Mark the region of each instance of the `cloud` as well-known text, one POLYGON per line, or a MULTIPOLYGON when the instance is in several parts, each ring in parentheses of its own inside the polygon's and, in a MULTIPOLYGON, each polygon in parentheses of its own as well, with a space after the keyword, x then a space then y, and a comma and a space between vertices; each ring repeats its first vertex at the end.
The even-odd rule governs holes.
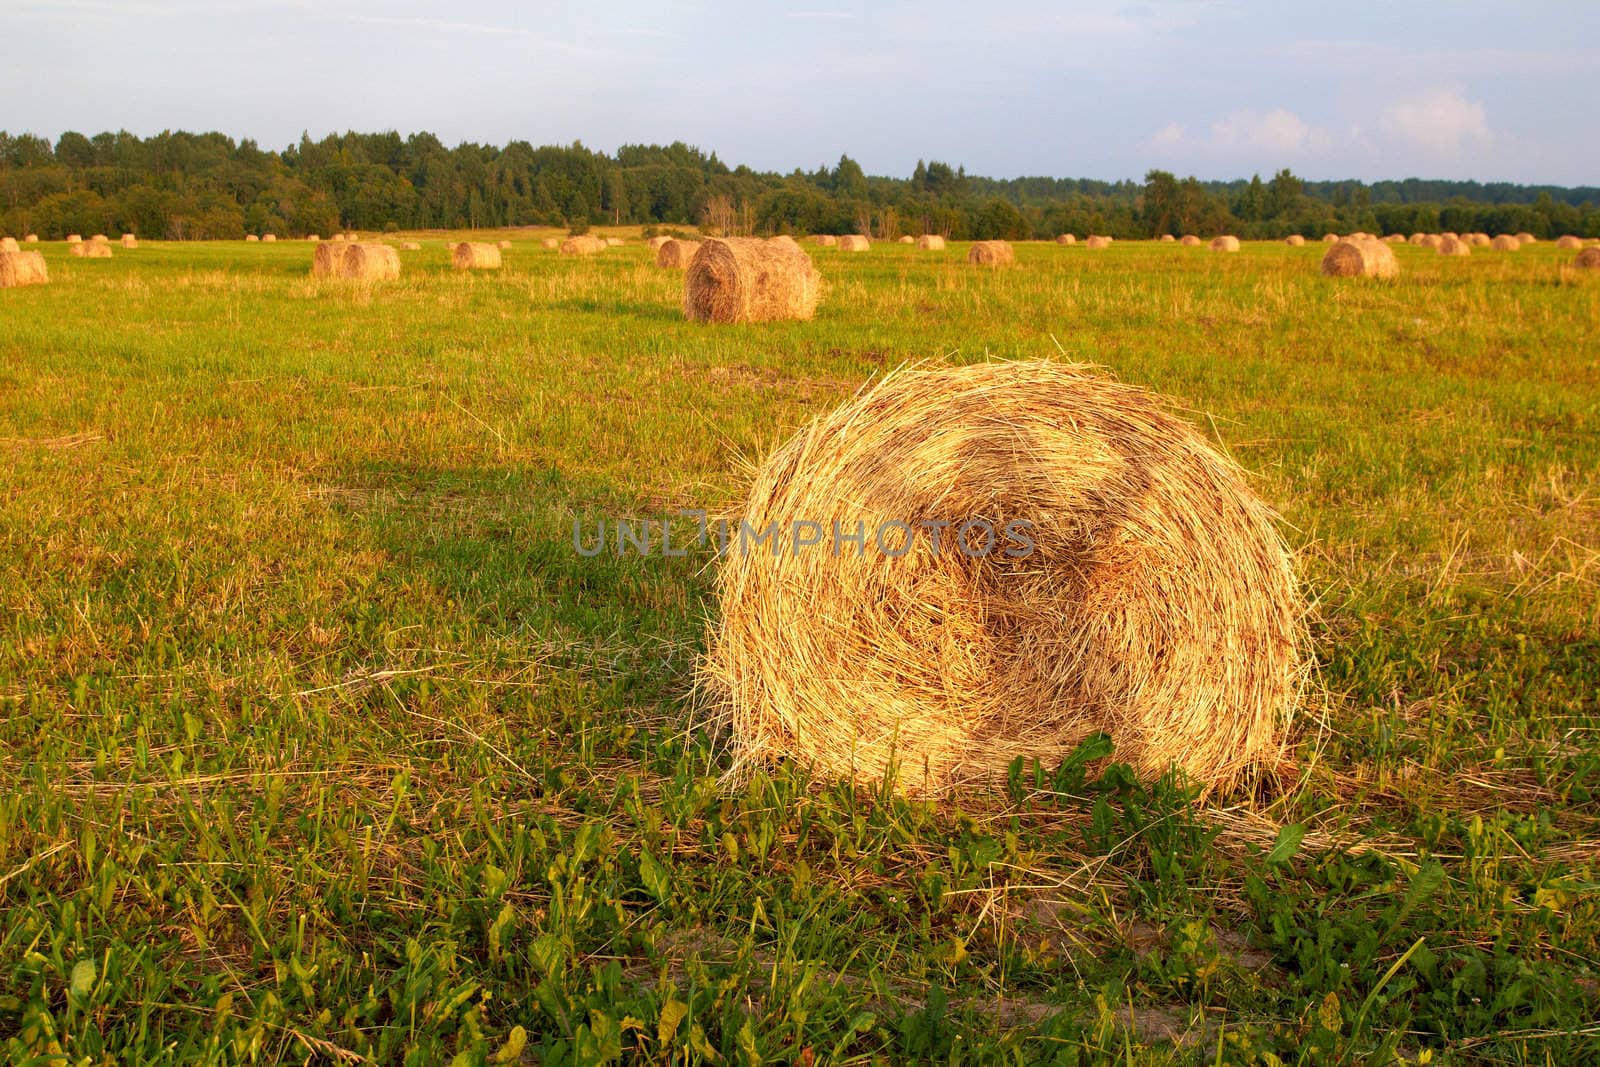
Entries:
POLYGON ((848 12, 824 10, 802 10, 786 12, 787 17, 801 19, 838 20, 846 20, 855 19, 855 15, 848 12))
POLYGON ((1301 154, 1327 151, 1333 140, 1326 130, 1312 126, 1287 109, 1279 107, 1260 114, 1247 110, 1237 111, 1211 124, 1211 145, 1223 149, 1245 149, 1287 154, 1301 154))
POLYGON ((1465 142, 1483 142, 1491 138, 1483 104, 1469 99, 1457 88, 1439 88, 1430 90, 1390 106, 1379 119, 1379 129, 1387 135, 1404 141, 1438 155, 1453 155, 1461 151, 1465 142))
POLYGON ((1170 122, 1149 137, 1149 145, 1153 148, 1165 148, 1178 146, 1185 143, 1188 136, 1186 128, 1177 122, 1170 122))

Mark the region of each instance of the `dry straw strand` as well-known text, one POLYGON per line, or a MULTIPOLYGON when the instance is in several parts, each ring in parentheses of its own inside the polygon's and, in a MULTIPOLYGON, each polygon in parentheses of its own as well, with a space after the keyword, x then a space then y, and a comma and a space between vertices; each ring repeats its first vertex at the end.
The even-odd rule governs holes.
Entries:
POLYGON ((799 249, 752 238, 725 238, 703 241, 689 264, 685 278, 685 316, 697 322, 737 323, 812 318, 820 296, 820 279, 809 256, 799 249))
POLYGON ((898 763, 900 790, 931 795, 1002 780, 1017 757, 1054 765, 1096 730, 1114 737, 1117 757, 1151 779, 1177 763, 1197 780, 1225 789, 1277 758, 1304 678, 1305 614, 1290 554, 1241 470, 1151 394, 1076 366, 1022 362, 899 371, 796 434, 762 464, 743 503, 743 522, 758 532, 777 524, 774 546, 725 552, 715 578, 720 612, 700 674, 701 692, 732 744, 735 771, 785 758, 871 786, 898 763), (1027 520, 1033 549, 1022 558, 957 550, 987 542, 980 531, 959 542, 961 524, 980 518, 1000 529, 1027 520), (833 541, 798 547, 803 523, 853 533, 859 521, 867 532, 864 551, 833 541), (921 530, 898 557, 879 550, 875 532, 889 529, 885 549, 899 551, 909 542, 891 522, 921 530), (950 523, 936 552, 926 524, 950 523))

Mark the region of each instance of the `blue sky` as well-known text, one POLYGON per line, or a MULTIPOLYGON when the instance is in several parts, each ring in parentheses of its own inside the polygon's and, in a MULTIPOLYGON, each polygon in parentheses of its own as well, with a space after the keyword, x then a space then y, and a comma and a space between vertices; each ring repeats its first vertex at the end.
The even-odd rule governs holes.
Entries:
POLYGON ((278 149, 308 132, 430 129, 445 140, 572 142, 610 150, 623 143, 683 140, 760 169, 814 168, 849 152, 869 173, 907 175, 918 158, 939 158, 981 174, 1139 178, 1152 166, 1219 179, 1288 167, 1309 178, 1434 177, 1600 185, 1600 148, 1592 113, 1600 94, 1600 2, 1286 4, 1255 0, 1157 0, 1129 3, 851 3, 840 0, 591 4, 389 0, 1 0, 0 128, 55 136, 62 131, 215 129, 278 149))

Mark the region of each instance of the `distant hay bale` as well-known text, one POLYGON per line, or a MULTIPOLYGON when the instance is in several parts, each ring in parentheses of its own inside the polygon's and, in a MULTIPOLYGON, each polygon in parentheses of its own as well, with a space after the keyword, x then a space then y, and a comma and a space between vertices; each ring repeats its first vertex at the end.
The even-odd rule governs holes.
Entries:
POLYGON ((1077 238, 1075 234, 1069 233, 1061 233, 1055 239, 1056 243, 1064 245, 1072 245, 1077 243, 1077 238))
POLYGON ((1291 234, 1285 240, 1286 245, 1298 247, 1306 244, 1305 240, 1303 236, 1298 234, 1291 234))
POLYGON ((1461 235, 1457 233, 1449 231, 1445 231, 1440 234, 1440 238, 1448 238, 1457 240, 1461 240, 1461 235))
POLYGON ((306 241, 314 243, 319 243, 321 239, 318 234, 313 233, 307 235, 305 239, 306 241))
POLYGON ((277 241, 277 236, 273 233, 262 234, 262 241, 265 243, 273 243, 277 241))
POLYGON ((663 268, 686 269, 700 247, 700 242, 678 239, 668 239, 656 251, 656 265, 663 268))
POLYGON ((1593 269, 1600 270, 1600 244, 1583 249, 1575 258, 1573 264, 1577 268, 1587 270, 1593 269))
POLYGON ((1437 254, 1456 256, 1471 256, 1471 246, 1457 235, 1444 234, 1439 237, 1436 247, 1437 254))
POLYGON ((16 239, 9 236, 0 238, 0 253, 13 253, 20 251, 20 246, 16 239))
POLYGON ((924 234, 916 239, 916 247, 921 250, 945 250, 946 242, 943 236, 936 234, 924 234))
POLYGON ((1401 234, 1389 234, 1382 239, 1389 244, 1402 244, 1406 243, 1406 237, 1401 234))
POLYGON ((863 235, 854 234, 841 236, 838 240, 838 246, 840 250, 850 252, 864 252, 870 250, 871 244, 870 239, 863 235))
POLYGON ((1092 250, 1101 250, 1109 248, 1112 243, 1111 238, 1098 235, 1091 235, 1083 242, 1085 248, 1092 250))
POLYGON ((69 250, 72 255, 87 258, 112 258, 112 250, 108 242, 91 241, 81 242, 70 246, 69 250))
POLYGON ((1428 234, 1418 232, 1410 235, 1409 240, 1410 245, 1421 246, 1427 243, 1428 234))
POLYGON ((835 235, 825 234, 819 234, 812 238, 813 242, 822 247, 837 247, 838 243, 838 239, 835 235))
POLYGON ((767 239, 772 243, 794 248, 798 250, 800 246, 792 237, 786 234, 780 234, 767 239))
POLYGON ((405 251, 416 251, 421 250, 422 247, 420 243, 416 242, 403 242, 400 247, 405 251))
POLYGON ((650 237, 647 243, 652 252, 658 251, 662 245, 672 238, 662 235, 650 237))
POLYGON ((1364 231, 1357 231, 1349 235, 1344 239, 1357 240, 1366 240, 1374 236, 1364 231))
POLYGON ((47 263, 42 254, 35 251, 20 251, 13 249, 0 251, 0 288, 10 288, 49 283, 47 263))
POLYGON ((497 245, 484 242, 462 242, 456 245, 452 253, 452 266, 458 270, 497 269, 502 265, 501 249, 497 245))
POLYGON ((968 262, 972 264, 996 266, 1014 263, 1014 251, 1009 242, 1002 240, 976 241, 969 247, 968 262))
POLYGON ((916 238, 910 235, 903 235, 898 238, 897 243, 904 244, 915 244, 916 238))
POLYGON ((101 244, 109 245, 110 243, 109 239, 104 233, 97 233, 90 238, 91 242, 101 244))
POLYGON ((1169 233, 1163 233, 1158 238, 1158 243, 1173 243, 1177 240, 1174 235, 1169 233))
POLYGON ((1572 235, 1562 235, 1556 242, 1556 248, 1560 250, 1578 250, 1584 247, 1582 240, 1576 236, 1572 235))
POLYGON ((35 244, 39 243, 40 239, 37 234, 29 233, 23 239, 23 243, 28 244, 35 244))
POLYGON ((1290 553, 1241 469, 1158 397, 1080 368, 1042 361, 899 371, 803 429, 762 462, 741 505, 740 529, 772 530, 773 548, 732 546, 720 558, 714 583, 720 611, 699 673, 700 697, 733 746, 732 773, 780 759, 875 788, 899 765, 898 790, 935 797, 966 787, 1002 787, 1014 763, 1056 766, 1094 732, 1112 736, 1116 758, 1150 781, 1178 765, 1195 781, 1226 790, 1279 759, 1305 674, 1305 608, 1290 553), (840 542, 860 525, 867 543, 840 542))
POLYGON ((1537 238, 1529 232, 1518 232, 1515 236, 1521 245, 1528 245, 1537 243, 1537 238))
POLYGON ((1185 234, 1180 239, 1179 244, 1185 247, 1196 247, 1202 244, 1201 240, 1198 236, 1191 234, 1185 234))
POLYGON ((502 240, 497 242, 496 247, 501 250, 507 250, 512 248, 512 242, 508 240, 502 240))
POLYGON ((1344 239, 1329 246, 1321 262, 1321 274, 1332 277, 1354 277, 1393 278, 1399 274, 1399 264, 1392 248, 1385 242, 1370 237, 1365 239, 1344 239))
POLYGON ((1516 237, 1510 235, 1502 234, 1494 237, 1490 243, 1490 247, 1496 251, 1515 251, 1520 249, 1520 243, 1516 237))
POLYGON ((606 242, 600 238, 588 235, 571 236, 559 244, 559 251, 561 255, 591 255, 604 251, 608 246, 606 242))
POLYGON ((121 246, 126 249, 138 249, 138 241, 136 235, 129 233, 121 234, 120 241, 121 246))
POLYGON ((1437 249, 1443 239, 1438 235, 1434 234, 1424 234, 1420 244, 1425 247, 1437 249))
POLYGON ((1490 247, 1492 244, 1492 240, 1487 234, 1479 233, 1471 233, 1462 235, 1462 240, 1475 247, 1490 247))
POLYGON ((378 242, 356 242, 345 245, 339 268, 339 277, 361 281, 383 281, 399 279, 401 268, 398 252, 392 246, 378 242))
POLYGON ((550 237, 542 239, 541 244, 544 249, 559 249, 561 242, 560 238, 550 237))
POLYGON ((787 319, 807 320, 813 316, 820 294, 820 278, 809 256, 802 250, 751 238, 725 238, 703 241, 690 262, 685 277, 685 314, 692 321, 723 323, 763 322, 787 319))
POLYGON ((75 245, 82 242, 81 236, 77 234, 69 234, 65 240, 68 245, 75 245))
POLYGON ((344 241, 351 242, 356 242, 360 240, 360 236, 357 232, 345 231, 342 236, 344 241))
POLYGON ((1209 245, 1209 249, 1214 252, 1237 252, 1241 250, 1241 245, 1237 237, 1230 235, 1222 235, 1213 239, 1209 245))
POLYGON ((259 237, 254 234, 246 234, 243 240, 248 243, 254 243, 259 242, 259 237))
POLYGON ((604 237, 604 243, 609 247, 614 247, 623 245, 625 243, 623 239, 615 237, 604 237))

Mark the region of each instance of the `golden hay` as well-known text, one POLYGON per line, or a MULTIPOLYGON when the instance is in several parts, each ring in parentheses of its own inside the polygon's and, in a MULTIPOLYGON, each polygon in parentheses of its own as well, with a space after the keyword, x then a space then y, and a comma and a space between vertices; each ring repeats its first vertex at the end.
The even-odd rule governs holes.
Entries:
POLYGON ((1471 248, 1469 244, 1457 236, 1445 234, 1440 236, 1435 247, 1438 253, 1442 255, 1463 256, 1471 256, 1471 248))
POLYGON ((1173 234, 1167 233, 1162 233, 1157 240, 1161 243, 1175 243, 1176 238, 1173 234))
POLYGON ((320 242, 320 238, 318 234, 313 233, 307 235, 305 239, 306 241, 314 243, 320 242))
POLYGON ((864 252, 869 250, 871 246, 869 238, 863 235, 855 234, 841 236, 838 240, 838 248, 843 251, 852 252, 864 252))
POLYGON ((401 245, 401 250, 408 251, 414 251, 421 250, 422 247, 420 243, 416 242, 403 242, 401 245))
POLYGON ((512 246, 512 242, 508 240, 502 240, 496 243, 496 247, 501 250, 509 250, 512 246))
POLYGON ((798 433, 760 465, 715 576, 721 615, 699 674, 701 697, 732 743, 735 775, 754 764, 786 759, 872 787, 899 766, 898 789, 927 796, 1003 781, 1016 758, 1054 766, 1097 730, 1113 736, 1117 759, 1153 779, 1177 763, 1194 779, 1225 789, 1278 758, 1304 675, 1305 611, 1288 550, 1240 469, 1153 395, 1074 366, 1022 361, 898 372, 798 433), (744 529, 773 532, 770 549, 741 540, 744 529))
POLYGON ((1492 242, 1490 237, 1486 234, 1480 233, 1471 233, 1462 235, 1462 239, 1472 246, 1479 247, 1486 247, 1491 246, 1492 242))
POLYGON ((502 263, 501 250, 497 245, 481 242, 462 242, 455 245, 452 254, 452 266, 456 269, 466 270, 473 269, 498 269, 502 263))
POLYGON ((120 243, 123 248, 128 249, 138 249, 138 241, 136 235, 129 233, 125 233, 120 236, 120 243))
POLYGON ((393 280, 399 278, 401 268, 398 252, 391 246, 377 242, 357 242, 346 244, 339 265, 339 277, 362 281, 374 281, 393 280))
POLYGON ((823 234, 816 235, 811 239, 818 245, 824 247, 836 247, 838 244, 838 239, 835 235, 823 234))
POLYGON ((32 251, 0 250, 0 288, 9 288, 49 283, 47 263, 41 253, 32 251))
POLYGON ((11 252, 19 252, 20 246, 14 237, 7 236, 0 239, 0 253, 11 252))
POLYGON ((1201 240, 1196 235, 1190 234, 1185 234, 1180 239, 1179 244, 1185 247, 1196 247, 1202 244, 1201 240))
POLYGON ((1209 245, 1209 249, 1214 252, 1238 252, 1241 248, 1238 238, 1231 235, 1222 235, 1213 239, 1209 245))
POLYGON ((726 238, 703 241, 689 264, 685 279, 685 315, 693 321, 722 323, 761 322, 785 319, 811 319, 820 296, 820 278, 809 256, 799 249, 751 238, 726 238))
POLYGON ((779 234, 768 239, 770 243, 781 245, 794 248, 798 250, 800 246, 792 237, 786 234, 779 234))
POLYGON ((548 237, 541 240, 542 247, 546 249, 559 249, 561 243, 560 239, 553 237, 548 237))
POLYGON ((1410 234, 1409 241, 1410 245, 1421 246, 1427 244, 1427 239, 1430 235, 1420 232, 1410 234))
MULTIPOLYGON (((652 252, 657 251, 665 243, 673 238, 662 235, 650 237, 647 243, 652 252)), ((547 238, 547 247, 550 246, 547 238)))
POLYGON ((1514 236, 1503 234, 1494 237, 1490 243, 1492 249, 1498 251, 1515 251, 1520 249, 1520 241, 1514 236))
POLYGON ((559 248, 560 255, 590 255, 604 251, 608 246, 606 241, 596 237, 584 235, 570 237, 560 243, 559 248))
POLYGON ((90 239, 91 242, 101 244, 109 245, 109 238, 104 234, 94 234, 90 239))
POLYGON ((248 243, 254 243, 259 241, 259 237, 254 234, 246 234, 243 240, 248 243))
POLYGON ((1347 236, 1346 239, 1355 240, 1364 240, 1369 239, 1373 236, 1363 231, 1357 231, 1347 236))
POLYGON ((273 243, 277 241, 277 236, 273 233, 262 234, 261 239, 263 243, 273 243))
POLYGON ((903 235, 898 239, 898 243, 903 244, 915 244, 916 238, 910 235, 903 235))
POLYGON ((1102 250, 1110 247, 1112 242, 1110 237, 1096 235, 1090 235, 1084 242, 1084 247, 1091 250, 1102 250))
POLYGON ((604 240, 605 245, 609 247, 614 247, 623 245, 625 243, 622 238, 612 237, 606 237, 604 240))
POLYGON ((37 234, 29 233, 23 239, 23 243, 28 244, 35 244, 39 243, 40 239, 37 234))
POLYGON ((1370 237, 1365 239, 1345 239, 1330 245, 1321 263, 1321 273, 1326 276, 1392 278, 1399 274, 1399 263, 1391 247, 1385 242, 1370 237))
POLYGON ((1556 247, 1561 250, 1575 250, 1583 248, 1583 241, 1579 238, 1573 235, 1563 235, 1556 242, 1556 247))
POLYGON ((88 241, 72 245, 68 248, 72 255, 85 258, 112 258, 111 246, 107 243, 88 241))
POLYGON ((686 269, 700 246, 700 242, 678 239, 669 239, 656 250, 656 265, 663 268, 686 269))
POLYGON ((1574 267, 1582 269, 1600 269, 1600 244, 1582 250, 1575 258, 1573 263, 1574 267))
POLYGON ((944 250, 946 246, 945 238, 937 234, 924 234, 916 239, 916 247, 921 250, 944 250))
POLYGON ((1529 232, 1518 232, 1515 236, 1521 245, 1528 245, 1537 243, 1537 238, 1529 232))
POLYGON ((1426 247, 1437 249, 1442 242, 1442 238, 1434 234, 1425 234, 1420 244, 1426 247))
POLYGON ((1390 234, 1382 239, 1389 244, 1402 244, 1406 243, 1406 237, 1401 234, 1390 234))
POLYGON ((1303 236, 1298 234, 1294 234, 1287 237, 1285 240, 1286 245, 1298 247, 1306 244, 1305 240, 1303 236))
POLYGON ((1014 263, 1014 250, 1008 242, 1001 240, 975 241, 969 248, 968 262, 972 264, 997 266, 1014 263))
POLYGON ((1461 236, 1457 233, 1449 231, 1445 231, 1440 234, 1440 238, 1449 238, 1457 240, 1461 240, 1461 236))
POLYGON ((69 234, 65 240, 68 245, 74 245, 82 242, 81 236, 77 234, 69 234))
POLYGON ((360 240, 359 234, 355 232, 350 232, 346 231, 342 236, 345 241, 350 242, 356 242, 360 240))
POLYGON ((1323 242, 1328 243, 1332 243, 1337 241, 1340 239, 1339 235, 1332 233, 1325 233, 1322 239, 1323 242))
POLYGON ((1075 234, 1069 233, 1064 233, 1058 235, 1055 239, 1056 243, 1066 245, 1072 245, 1077 243, 1077 238, 1075 234))

